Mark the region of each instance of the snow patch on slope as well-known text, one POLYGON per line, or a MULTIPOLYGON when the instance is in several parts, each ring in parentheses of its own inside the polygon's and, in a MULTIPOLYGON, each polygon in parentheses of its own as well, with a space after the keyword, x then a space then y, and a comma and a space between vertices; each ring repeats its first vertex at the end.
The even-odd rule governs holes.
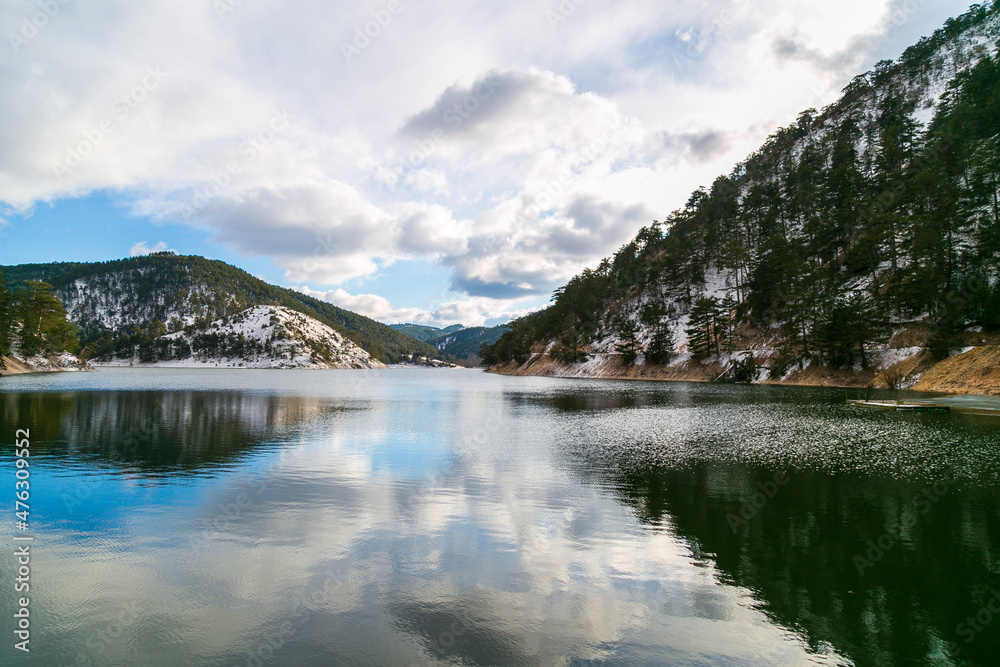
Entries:
POLYGON ((177 332, 163 336, 161 340, 177 345, 183 343, 195 350, 194 356, 143 364, 134 359, 105 361, 98 364, 104 366, 143 366, 197 368, 295 368, 318 369, 362 369, 385 368, 384 364, 325 324, 303 314, 281 306, 257 306, 227 318, 216 320, 202 330, 177 332), (249 348, 260 350, 240 357, 215 356, 198 353, 197 338, 201 336, 214 336, 242 339, 249 348))

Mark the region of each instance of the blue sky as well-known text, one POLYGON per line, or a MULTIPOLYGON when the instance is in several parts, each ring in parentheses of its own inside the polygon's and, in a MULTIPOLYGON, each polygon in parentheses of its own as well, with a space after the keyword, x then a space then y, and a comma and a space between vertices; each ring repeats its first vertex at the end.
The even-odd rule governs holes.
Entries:
MULTIPOLYGON (((3 253, 0 259, 4 264, 45 263, 53 261, 88 262, 118 259, 161 249, 222 260, 237 266, 273 284, 286 284, 283 271, 272 264, 266 256, 248 257, 232 251, 224 245, 210 243, 211 231, 153 220, 149 217, 132 215, 128 206, 118 202, 115 193, 101 191, 82 197, 62 199, 52 203, 41 203, 25 213, 8 217, 9 225, 0 231, 3 253)), ((424 310, 432 310, 444 301, 461 297, 461 293, 450 289, 450 271, 426 259, 415 259, 391 264, 380 268, 377 273, 347 282, 347 286, 357 285, 400 303, 406 303, 424 310)))
POLYGON ((89 2, 17 0, 0 7, 0 22, 9 43, 0 48, 0 263, 108 260, 164 248, 224 260, 274 283, 295 288, 386 322, 495 324, 545 305, 553 288, 618 249, 638 228, 682 205, 690 191, 724 173, 803 109, 831 103, 848 80, 883 58, 891 58, 965 9, 965 3, 940 0, 846 0, 840 3, 730 0, 651 3, 635 0, 469 2, 460 7, 438 0, 384 2, 99 0, 89 2))

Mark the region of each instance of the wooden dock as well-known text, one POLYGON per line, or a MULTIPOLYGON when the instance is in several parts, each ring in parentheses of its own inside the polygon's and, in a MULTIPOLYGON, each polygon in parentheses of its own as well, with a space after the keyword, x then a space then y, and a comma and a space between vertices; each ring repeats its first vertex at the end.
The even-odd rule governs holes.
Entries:
POLYGON ((887 410, 928 413, 949 413, 951 410, 950 406, 930 403, 918 403, 899 401, 850 400, 848 400, 848 404, 853 406, 887 410))

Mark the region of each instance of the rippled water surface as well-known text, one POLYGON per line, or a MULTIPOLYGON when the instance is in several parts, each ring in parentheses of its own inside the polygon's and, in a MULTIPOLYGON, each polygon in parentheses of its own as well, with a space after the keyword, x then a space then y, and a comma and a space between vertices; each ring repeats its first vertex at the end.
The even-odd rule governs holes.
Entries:
POLYGON ((3 520, 0 664, 34 665, 995 665, 998 658, 1000 569, 1000 418, 982 415, 897 413, 848 407, 841 390, 608 382, 499 377, 469 370, 307 371, 121 370, 0 379, 0 414, 4 446, 0 504, 14 509, 14 429, 31 429, 32 653, 14 651, 14 513, 3 520))

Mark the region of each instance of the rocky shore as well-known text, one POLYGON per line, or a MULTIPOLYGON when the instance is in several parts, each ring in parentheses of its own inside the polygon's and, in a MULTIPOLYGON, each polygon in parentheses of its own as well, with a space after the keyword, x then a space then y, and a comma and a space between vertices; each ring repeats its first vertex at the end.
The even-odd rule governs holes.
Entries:
POLYGON ((0 357, 0 376, 8 376, 38 373, 63 372, 79 372, 95 370, 90 364, 67 352, 56 355, 36 355, 23 359, 12 356, 6 356, 0 357))
MULTIPOLYGON (((767 368, 760 368, 754 384, 856 388, 889 388, 957 394, 1000 395, 1000 346, 970 347, 944 360, 934 360, 928 352, 918 348, 903 350, 887 350, 881 355, 873 354, 873 364, 868 368, 839 369, 817 365, 807 365, 803 368, 793 367, 780 377, 771 377, 767 368)), ((749 351, 711 357, 701 361, 682 354, 667 366, 639 363, 627 367, 618 354, 594 353, 586 363, 563 364, 550 356, 548 348, 535 347, 530 358, 523 365, 512 362, 495 366, 489 372, 507 375, 657 381, 711 382, 723 379, 733 360, 746 355, 749 351)))

